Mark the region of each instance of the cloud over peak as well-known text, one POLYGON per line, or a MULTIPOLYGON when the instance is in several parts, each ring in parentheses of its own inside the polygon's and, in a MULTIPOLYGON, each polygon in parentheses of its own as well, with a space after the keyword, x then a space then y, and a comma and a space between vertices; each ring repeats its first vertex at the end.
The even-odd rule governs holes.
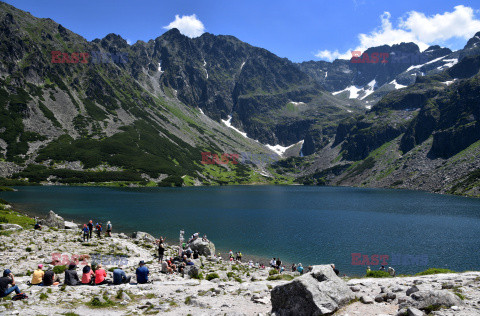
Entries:
POLYGON ((197 37, 201 35, 205 32, 205 28, 202 22, 197 18, 195 14, 190 15, 184 15, 181 17, 178 15, 175 16, 175 20, 168 25, 163 28, 168 30, 176 28, 184 35, 192 38, 197 37))
POLYGON ((406 14, 405 18, 400 18, 396 28, 391 21, 391 13, 385 12, 380 16, 381 26, 367 34, 362 33, 358 35, 359 45, 343 53, 337 51, 323 50, 319 50, 315 55, 316 57, 331 61, 337 58, 347 59, 351 59, 351 51, 364 51, 369 48, 377 46, 399 44, 403 42, 411 42, 415 43, 419 46, 420 50, 424 50, 433 44, 443 44, 450 39, 459 38, 468 39, 472 37, 476 32, 480 31, 480 19, 476 18, 474 10, 463 5, 454 6, 454 11, 431 16, 427 16, 423 13, 415 11, 411 11, 406 14))

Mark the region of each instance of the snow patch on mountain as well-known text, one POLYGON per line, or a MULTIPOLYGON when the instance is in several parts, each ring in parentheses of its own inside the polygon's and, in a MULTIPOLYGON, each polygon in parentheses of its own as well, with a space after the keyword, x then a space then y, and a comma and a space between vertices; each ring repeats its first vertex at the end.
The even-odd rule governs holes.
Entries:
POLYGON ((396 79, 392 81, 388 84, 393 84, 395 89, 401 89, 407 87, 407 86, 399 84, 400 83, 397 83, 396 79))
POLYGON ((376 83, 376 81, 375 79, 373 80, 367 84, 368 87, 365 91, 364 89, 365 94, 361 97, 360 96, 360 100, 362 100, 366 98, 368 96, 374 92, 376 83))
POLYGON ((363 88, 359 88, 353 85, 348 87, 343 90, 331 93, 333 94, 331 95, 337 95, 343 92, 349 91, 349 97, 350 99, 354 99, 358 98, 359 92, 363 90, 363 88))
POLYGON ((289 146, 273 145, 274 146, 267 144, 265 146, 276 153, 283 157, 283 156, 288 149, 298 144, 303 145, 304 141, 305 140, 302 140, 298 142, 289 146))
POLYGON ((234 130, 243 136, 243 137, 248 138, 247 135, 247 133, 241 131, 235 127, 231 124, 232 116, 229 115, 227 118, 227 120, 221 120, 226 126, 234 130))

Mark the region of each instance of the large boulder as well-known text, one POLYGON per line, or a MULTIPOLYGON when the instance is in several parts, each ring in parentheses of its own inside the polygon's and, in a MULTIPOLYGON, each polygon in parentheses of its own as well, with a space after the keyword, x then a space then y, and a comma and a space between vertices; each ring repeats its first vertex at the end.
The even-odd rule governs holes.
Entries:
POLYGON ((414 301, 410 304, 414 307, 421 310, 425 309, 428 307, 439 307, 443 306, 447 307, 456 306, 460 306, 464 305, 462 301, 458 296, 451 292, 447 290, 429 290, 425 291, 418 291, 411 294, 411 297, 414 301))
POLYGON ((289 315, 328 315, 336 311, 348 303, 355 298, 354 294, 344 281, 337 276, 330 265, 319 265, 313 267, 312 271, 295 279, 289 283, 275 287, 271 293, 272 313, 278 316, 289 315))
POLYGON ((22 226, 21 226, 17 224, 0 224, 0 230, 21 230, 23 229, 22 226))
POLYGON ((79 228, 79 227, 76 223, 68 221, 65 221, 64 224, 64 228, 66 229, 70 229, 75 230, 79 228))
POLYGON ((39 223, 45 226, 58 228, 60 229, 64 229, 65 227, 65 223, 64 219, 60 216, 56 214, 51 210, 50 210, 48 215, 47 216, 44 220, 39 221, 39 223))
POLYGON ((145 232, 141 232, 139 231, 133 233, 132 237, 137 240, 142 240, 142 241, 154 243, 156 240, 153 236, 145 232))
POLYGON ((200 255, 207 256, 207 257, 215 254, 215 246, 212 242, 208 241, 202 241, 202 239, 201 238, 197 238, 197 239, 188 244, 187 246, 191 248, 192 252, 193 251, 197 250, 198 251, 200 255))
POLYGON ((183 275, 187 275, 191 278, 197 278, 199 274, 199 270, 197 266, 188 265, 184 268, 183 273, 183 275))

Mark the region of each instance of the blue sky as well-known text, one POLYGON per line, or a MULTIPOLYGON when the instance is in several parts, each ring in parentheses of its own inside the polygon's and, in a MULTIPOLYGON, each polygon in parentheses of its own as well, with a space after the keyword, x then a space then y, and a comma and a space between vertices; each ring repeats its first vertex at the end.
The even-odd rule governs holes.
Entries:
POLYGON ((244 0, 240 1, 146 0, 136 1, 132 0, 60 1, 32 0, 7 0, 6 2, 39 17, 52 19, 89 40, 103 37, 109 33, 116 33, 133 43, 137 40, 147 41, 156 38, 166 31, 164 27, 170 25, 177 15, 181 26, 185 28, 182 32, 197 35, 204 31, 212 33, 233 35, 241 40, 267 49, 281 57, 286 57, 296 62, 322 59, 329 60, 339 57, 348 57, 351 50, 363 50, 368 47, 385 43, 390 44, 403 41, 416 41, 423 50, 430 44, 435 43, 455 49, 463 47, 468 39, 480 30, 480 5, 478 1, 461 1, 400 0, 394 1, 347 0, 324 1, 320 0, 274 1, 244 0))

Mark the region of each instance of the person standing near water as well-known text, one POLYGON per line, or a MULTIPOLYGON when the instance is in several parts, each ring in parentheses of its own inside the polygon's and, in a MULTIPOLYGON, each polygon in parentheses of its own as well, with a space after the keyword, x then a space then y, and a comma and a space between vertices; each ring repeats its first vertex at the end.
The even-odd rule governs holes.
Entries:
POLYGON ((111 234, 112 230, 112 225, 110 221, 107 222, 106 232, 106 236, 111 237, 113 236, 111 234))
POLYGON ((87 225, 88 224, 84 224, 84 226, 82 230, 83 234, 83 239, 84 243, 86 238, 88 243, 89 239, 89 229, 87 225))
POLYGON ((90 220, 87 225, 89 230, 89 235, 90 239, 92 238, 92 234, 93 230, 94 227, 93 222, 94 221, 90 220))
POLYGON ((158 241, 159 247, 158 245, 158 250, 159 262, 161 263, 163 260, 165 248, 163 242, 164 244, 164 239, 165 238, 161 237, 160 238, 158 241))

